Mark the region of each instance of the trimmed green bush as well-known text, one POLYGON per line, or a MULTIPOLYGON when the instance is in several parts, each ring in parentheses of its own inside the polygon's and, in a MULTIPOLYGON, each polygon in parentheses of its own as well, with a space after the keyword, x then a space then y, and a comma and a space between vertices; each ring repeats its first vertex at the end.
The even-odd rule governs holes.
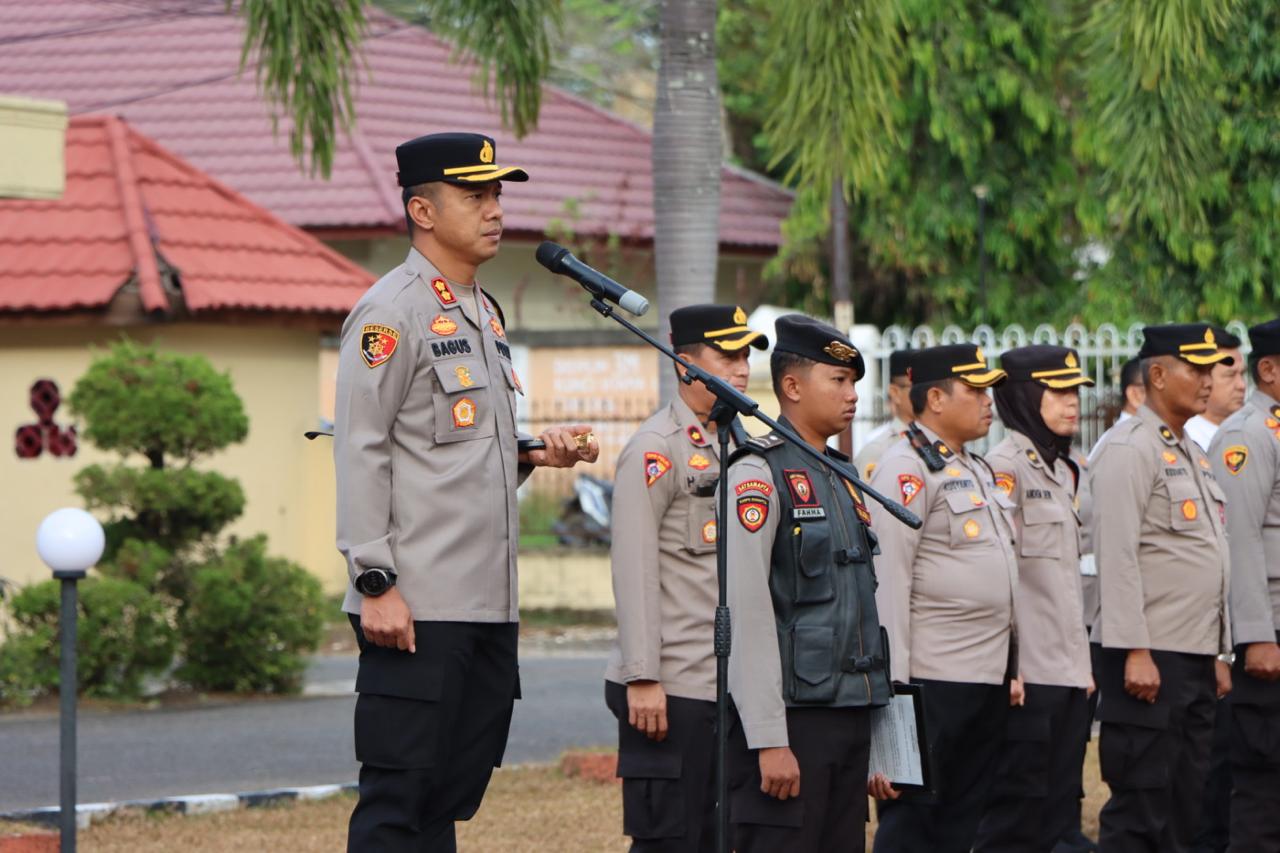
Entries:
POLYGON ((267 556, 265 535, 232 544, 219 557, 196 569, 180 625, 186 648, 186 662, 179 668, 178 677, 200 690, 242 692, 293 692, 300 688, 306 665, 306 656, 318 646, 324 623, 325 600, 319 582, 303 568, 283 558, 267 556))
MULTIPOLYGON (((80 583, 77 632, 78 680, 81 692, 87 696, 124 700, 139 699, 146 676, 163 674, 172 661, 178 640, 171 604, 138 584, 121 578, 94 577, 80 583)), ((11 598, 10 609, 19 630, 0 647, 0 699, 20 705, 58 688, 60 582, 51 580, 26 587, 11 598)))

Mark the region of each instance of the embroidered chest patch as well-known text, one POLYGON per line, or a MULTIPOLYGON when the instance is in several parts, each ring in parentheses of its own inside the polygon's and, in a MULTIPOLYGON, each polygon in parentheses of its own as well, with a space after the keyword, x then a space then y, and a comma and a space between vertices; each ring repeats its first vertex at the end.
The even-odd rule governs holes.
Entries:
POLYGON ((818 507, 820 504, 813 487, 808 472, 804 470, 787 469, 783 471, 795 507, 818 507))
POLYGON ((711 465, 711 461, 703 455, 695 452, 688 460, 689 467, 698 470, 707 470, 711 465))
POLYGON ((644 469, 647 488, 651 486, 671 469, 672 465, 669 459, 662 454, 655 452, 646 452, 644 458, 644 469))

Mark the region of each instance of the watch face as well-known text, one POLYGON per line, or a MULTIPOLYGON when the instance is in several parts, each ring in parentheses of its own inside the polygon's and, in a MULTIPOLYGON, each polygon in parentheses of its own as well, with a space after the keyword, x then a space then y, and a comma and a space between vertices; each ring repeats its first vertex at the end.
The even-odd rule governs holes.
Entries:
POLYGON ((363 594, 376 596, 386 591, 388 585, 387 577, 384 572, 377 570, 368 570, 360 576, 360 590, 363 594))

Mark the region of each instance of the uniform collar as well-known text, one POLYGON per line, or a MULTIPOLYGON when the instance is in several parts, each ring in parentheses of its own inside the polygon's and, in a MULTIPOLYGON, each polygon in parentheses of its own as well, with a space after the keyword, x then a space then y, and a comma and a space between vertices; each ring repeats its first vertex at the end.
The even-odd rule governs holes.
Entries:
MULTIPOLYGON (((712 456, 718 456, 718 437, 709 431, 685 401, 677 394, 669 405, 673 421, 680 434, 678 440, 686 443, 691 452, 710 452, 712 456)), ((731 435, 729 445, 733 445, 731 435)))
POLYGON ((952 447, 944 442, 939 435, 917 420, 916 425, 935 448, 940 448, 944 447, 951 452, 943 455, 944 460, 948 462, 958 459, 967 462, 968 456, 963 446, 958 448, 952 447))
POLYGON ((1143 423, 1152 427, 1163 442, 1170 447, 1182 445, 1177 436, 1172 430, 1154 411, 1144 404, 1140 406, 1135 417, 1139 418, 1143 423))
POLYGON ((1044 459, 1036 449, 1033 442, 1024 434, 1015 430, 1010 430, 1008 434, 1013 443, 1033 467, 1042 471, 1052 480, 1056 482, 1060 481, 1056 460, 1054 466, 1046 465, 1044 459))
POLYGON ((478 288, 474 285, 465 285, 452 282, 445 278, 423 254, 411 245, 405 263, 405 268, 421 278, 423 287, 427 290, 427 300, 435 302, 435 307, 441 310, 460 310, 468 321, 476 328, 480 328, 480 320, 475 293, 478 288), (443 288, 436 284, 437 281, 444 281, 443 288))

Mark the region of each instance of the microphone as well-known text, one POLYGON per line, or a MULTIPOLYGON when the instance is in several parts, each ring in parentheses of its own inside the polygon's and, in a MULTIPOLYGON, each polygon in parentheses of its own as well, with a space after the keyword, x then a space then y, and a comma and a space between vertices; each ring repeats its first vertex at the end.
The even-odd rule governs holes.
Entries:
POLYGON ((643 316, 650 306, 645 298, 582 262, 565 248, 551 241, 543 241, 536 250, 536 260, 552 272, 570 277, 579 283, 595 297, 613 302, 635 316, 643 316))

